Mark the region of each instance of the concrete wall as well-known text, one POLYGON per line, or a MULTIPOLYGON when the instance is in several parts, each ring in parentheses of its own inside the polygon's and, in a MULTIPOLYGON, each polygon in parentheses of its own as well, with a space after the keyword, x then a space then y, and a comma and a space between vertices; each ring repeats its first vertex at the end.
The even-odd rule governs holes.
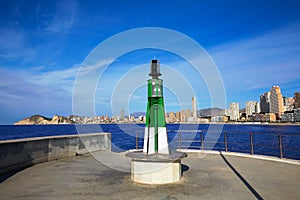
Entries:
POLYGON ((94 133, 92 134, 69 135, 59 136, 54 136, 22 139, 12 140, 0 141, 0 175, 11 171, 18 170, 31 166, 38 163, 65 158, 71 157, 84 154, 91 152, 105 150, 111 151, 111 133, 94 133))

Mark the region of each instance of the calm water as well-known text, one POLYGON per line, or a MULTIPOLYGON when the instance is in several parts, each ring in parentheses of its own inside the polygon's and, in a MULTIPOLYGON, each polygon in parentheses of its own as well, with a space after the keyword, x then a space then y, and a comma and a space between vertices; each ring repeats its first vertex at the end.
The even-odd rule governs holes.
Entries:
MULTIPOLYGON (((278 135, 282 133, 282 140, 284 157, 287 158, 300 159, 300 126, 256 125, 223 125, 225 126, 203 124, 199 125, 191 124, 168 124, 167 128, 170 132, 167 133, 171 148, 176 148, 178 145, 178 130, 202 130, 203 133, 193 133, 185 131, 181 131, 181 146, 192 149, 200 149, 201 145, 201 138, 203 134, 205 149, 209 148, 209 144, 211 144, 214 150, 225 150, 224 141, 224 132, 226 132, 228 144, 228 150, 237 152, 250 153, 251 151, 250 140, 250 132, 253 132, 254 153, 257 154, 279 156, 279 144, 278 135), (217 128, 222 128, 222 133, 213 131, 217 128), (212 131, 207 134, 208 127, 212 131)), ((138 133, 139 141, 139 146, 141 149, 143 145, 144 125, 142 124, 103 124, 101 125, 21 125, 17 126, 9 125, 0 126, 0 140, 4 140, 24 138, 46 136, 65 135, 81 133, 108 132, 112 133, 112 151, 123 151, 135 148, 135 137, 138 133)))

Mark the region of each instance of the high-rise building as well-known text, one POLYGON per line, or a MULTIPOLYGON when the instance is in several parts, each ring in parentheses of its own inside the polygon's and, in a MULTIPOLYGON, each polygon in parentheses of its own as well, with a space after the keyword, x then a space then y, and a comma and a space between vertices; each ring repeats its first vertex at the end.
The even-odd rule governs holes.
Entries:
POLYGON ((283 98, 284 111, 292 111, 294 108, 295 101, 293 97, 288 97, 290 98, 284 97, 283 98))
POLYGON ((237 121, 239 118, 239 103, 235 102, 231 102, 233 103, 230 103, 230 120, 237 121))
POLYGON ((179 122, 181 120, 180 113, 178 110, 176 113, 176 121, 179 122))
POLYGON ((187 119, 191 117, 191 112, 188 108, 187 110, 181 110, 180 115, 180 121, 183 122, 187 122, 187 119))
POLYGON ((124 110, 123 107, 120 113, 120 120, 124 120, 124 110))
POLYGON ((295 101, 294 105, 294 109, 296 109, 300 108, 300 92, 295 92, 294 95, 294 101, 295 101))
POLYGON ((197 106, 196 97, 192 97, 192 116, 195 120, 197 117, 197 106))
POLYGON ((258 102, 257 101, 255 109, 255 113, 260 113, 261 111, 260 103, 258 102))
POLYGON ((264 93, 264 94, 260 96, 260 108, 261 112, 268 113, 270 112, 270 92, 268 92, 264 93))
POLYGON ((176 118, 175 117, 175 113, 174 112, 170 112, 169 114, 168 121, 173 123, 174 121, 175 123, 176 118))
POLYGON ((279 86, 273 86, 270 91, 270 113, 274 113, 280 115, 284 112, 283 101, 283 99, 280 88, 279 86))
POLYGON ((253 114, 254 113, 256 113, 257 102, 251 101, 247 102, 246 103, 246 115, 247 117, 253 114))

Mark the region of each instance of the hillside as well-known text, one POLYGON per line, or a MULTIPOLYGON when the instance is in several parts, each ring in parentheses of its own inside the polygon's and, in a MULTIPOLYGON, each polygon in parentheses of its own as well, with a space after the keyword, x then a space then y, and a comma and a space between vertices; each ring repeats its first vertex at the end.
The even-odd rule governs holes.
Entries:
POLYGON ((23 119, 13 124, 16 125, 25 125, 42 124, 70 124, 74 123, 73 121, 66 117, 62 116, 55 115, 51 118, 48 118, 41 115, 33 115, 33 116, 23 119))

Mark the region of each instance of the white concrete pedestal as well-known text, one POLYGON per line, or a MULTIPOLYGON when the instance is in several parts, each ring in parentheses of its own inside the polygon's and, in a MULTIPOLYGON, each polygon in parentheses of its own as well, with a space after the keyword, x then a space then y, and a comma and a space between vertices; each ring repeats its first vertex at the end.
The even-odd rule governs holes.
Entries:
POLYGON ((181 171, 181 159, 188 155, 185 153, 181 153, 177 152, 169 155, 162 154, 158 154, 148 155, 142 152, 132 152, 125 155, 132 158, 131 165, 131 179, 136 182, 140 183, 149 184, 163 184, 174 183, 180 181, 182 172, 181 171))

